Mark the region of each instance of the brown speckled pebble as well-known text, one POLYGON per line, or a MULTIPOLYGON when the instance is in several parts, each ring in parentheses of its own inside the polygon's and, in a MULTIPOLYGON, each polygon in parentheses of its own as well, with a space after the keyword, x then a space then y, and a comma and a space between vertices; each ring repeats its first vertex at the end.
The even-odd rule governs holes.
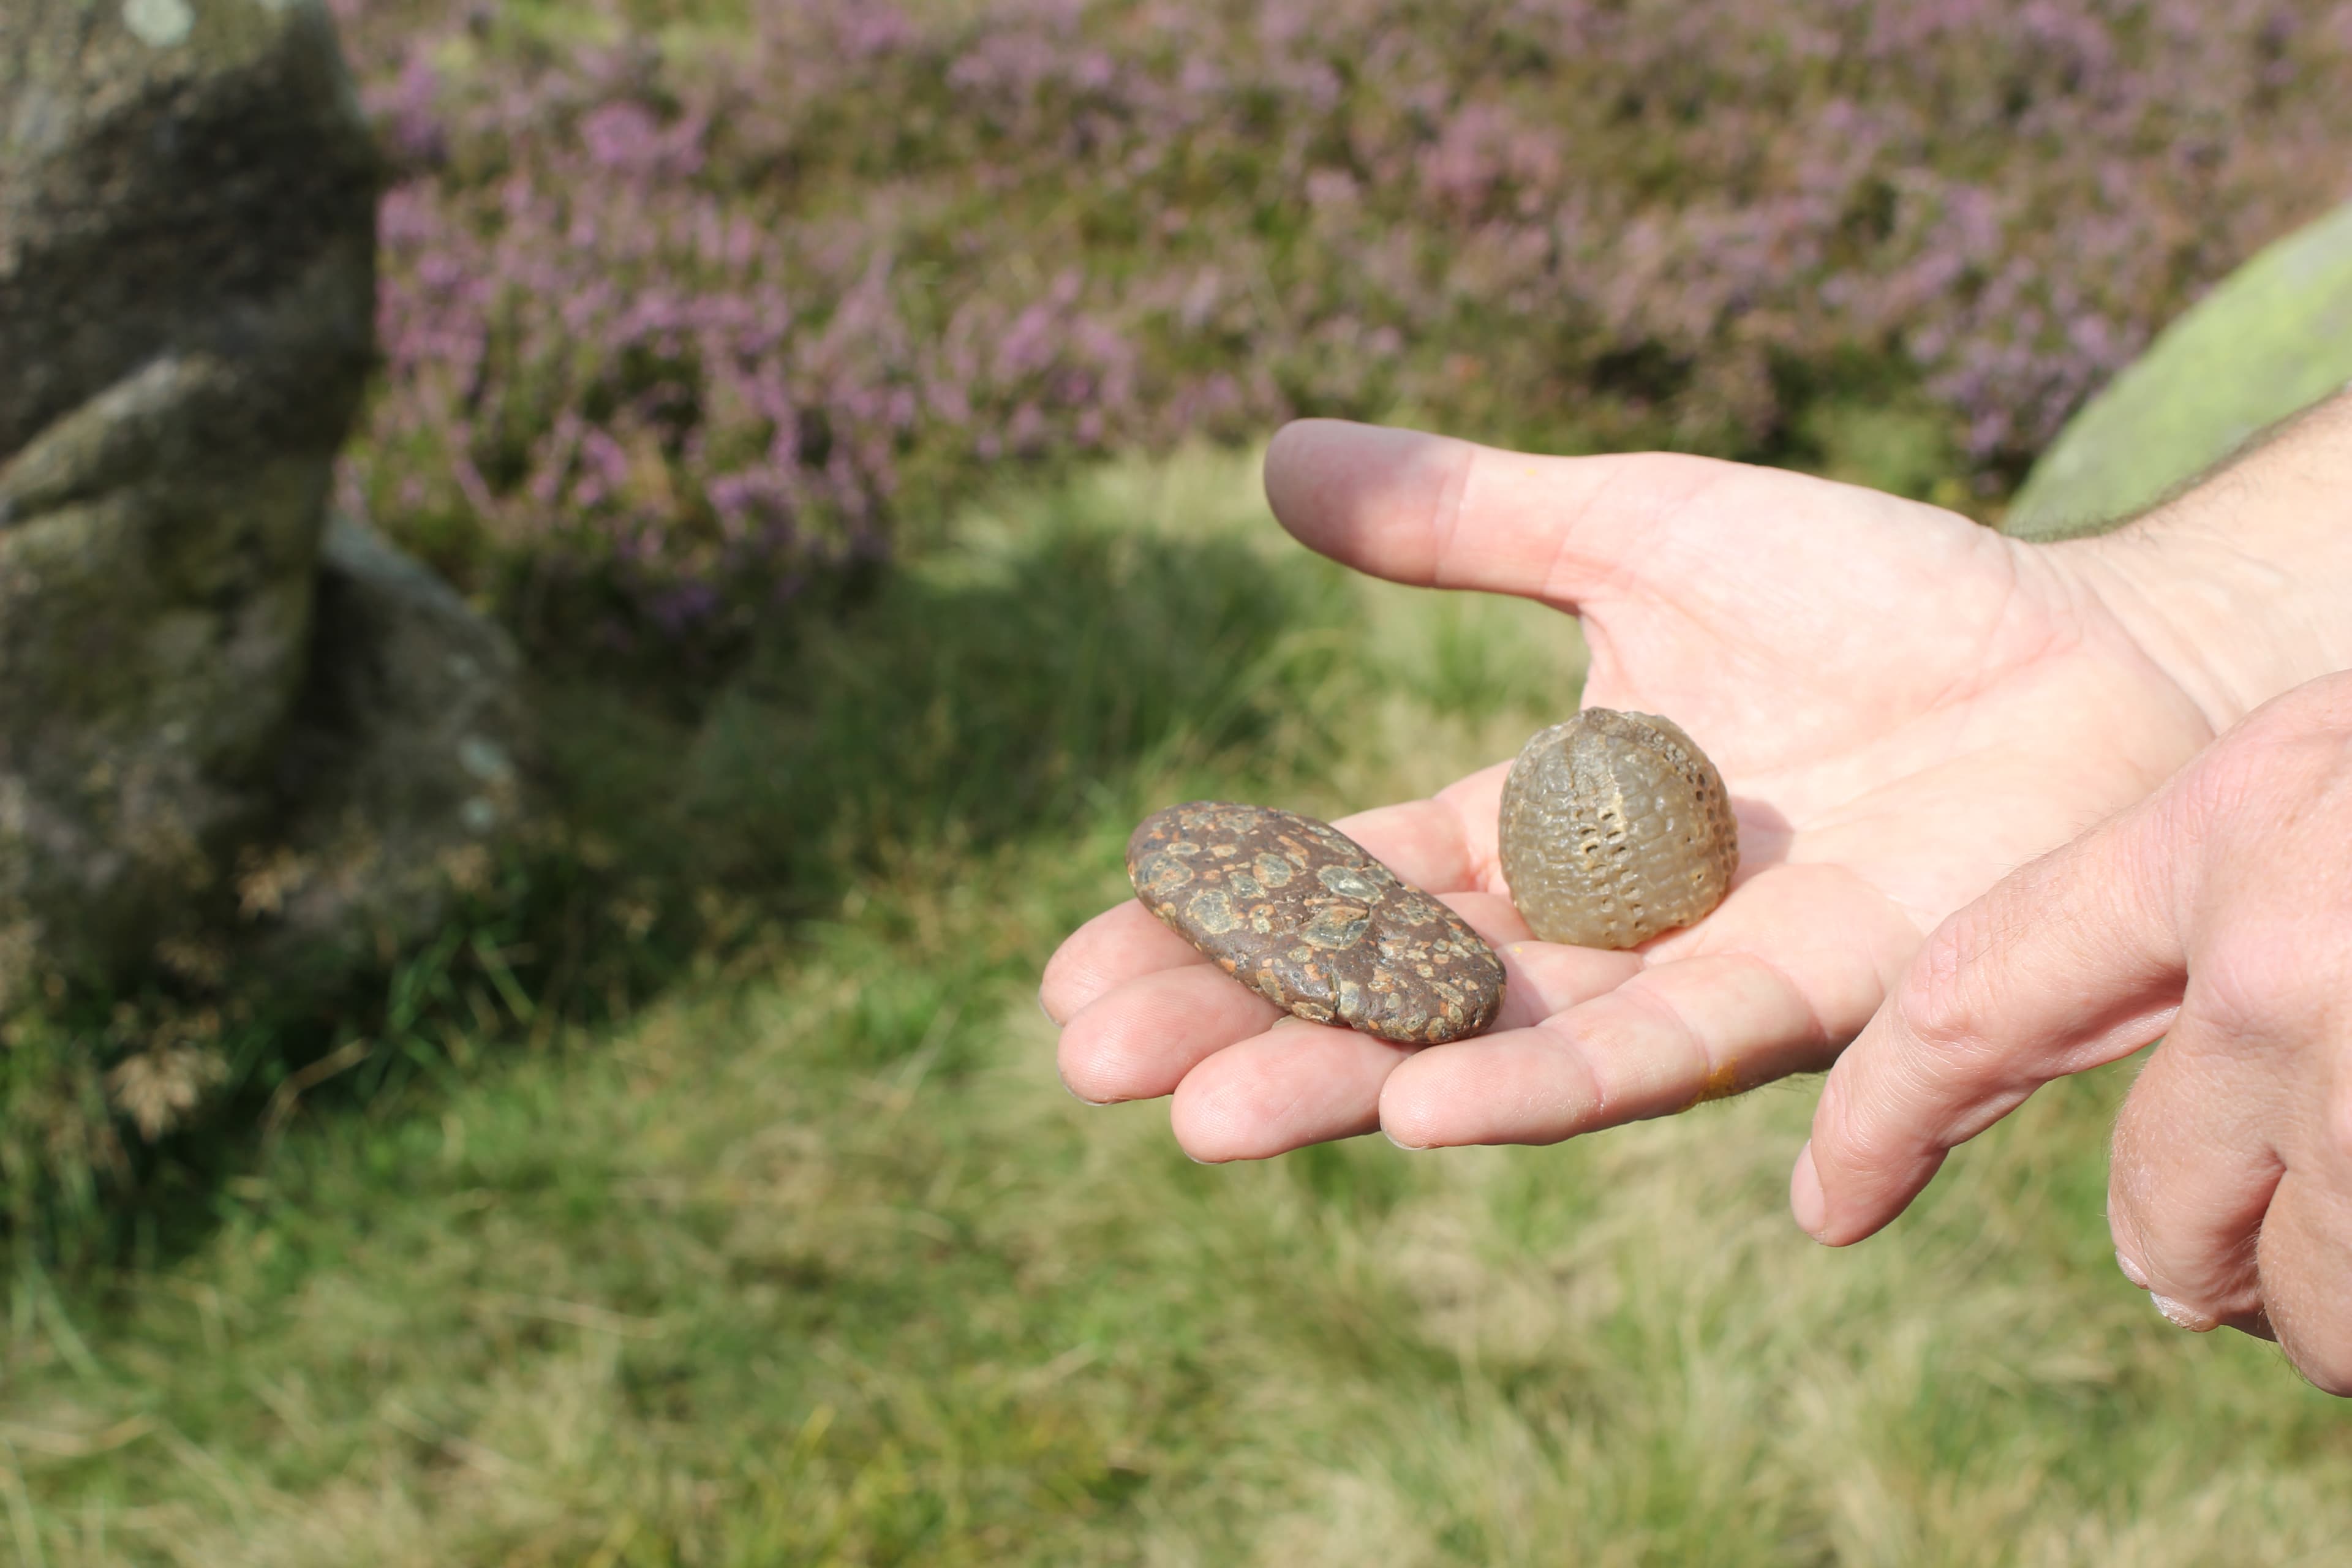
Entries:
POLYGON ((1341 1024, 1393 1042, 1435 1045, 1477 1034, 1495 1019, 1504 989, 1504 967, 1486 942, 1438 899, 1408 885, 1338 830, 1310 817, 1255 805, 1198 802, 1166 808, 1143 821, 1130 839, 1126 865, 1139 899, 1155 915, 1243 984, 1302 1019, 1341 1024))

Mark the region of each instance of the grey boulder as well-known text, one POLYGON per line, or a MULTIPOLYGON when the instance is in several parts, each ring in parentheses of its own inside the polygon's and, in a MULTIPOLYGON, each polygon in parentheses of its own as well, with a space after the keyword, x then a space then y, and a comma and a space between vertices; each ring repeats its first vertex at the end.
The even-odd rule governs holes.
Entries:
MULTIPOLYGON (((450 832, 470 833, 490 751, 460 743, 480 728, 520 725, 511 651, 439 585, 362 533, 323 537, 333 458, 355 416, 373 355, 373 218, 380 169, 327 17, 316 0, 9 0, 0 5, 0 1011, 37 976, 111 977, 246 927, 274 941, 362 919, 376 946, 433 915, 410 887, 450 832), (326 852, 363 816, 383 849, 370 871, 326 852), (255 897, 256 867, 275 866, 274 896, 255 897)), ((521 752, 519 728, 480 737, 511 773, 521 752)))
POLYGON ((2031 472, 2003 521, 2005 532, 2028 539, 2054 540, 2103 531, 2157 501, 2231 455, 2268 426, 2352 384, 2352 204, 2275 242, 2234 272, 2161 333, 2151 346, 2072 419, 2031 472))

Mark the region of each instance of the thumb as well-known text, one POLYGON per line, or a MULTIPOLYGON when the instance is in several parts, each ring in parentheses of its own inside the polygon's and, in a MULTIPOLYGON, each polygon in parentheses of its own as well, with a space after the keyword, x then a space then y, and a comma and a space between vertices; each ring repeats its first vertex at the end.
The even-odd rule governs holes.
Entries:
POLYGON ((1366 573, 1405 584, 1519 595, 1571 608, 1597 587, 1619 577, 1654 527, 1702 490, 1730 477, 1756 472, 1712 459, 1661 452, 1556 458, 1519 454, 1423 433, 1326 419, 1297 420, 1276 434, 1265 460, 1265 487, 1282 525, 1309 547, 1366 573))
POLYGON ((1800 1226, 1822 1243, 1841 1247, 1868 1237, 1896 1216, 1932 1178, 1949 1151, 1997 1122, 2047 1081, 2121 1058, 2162 1035, 2178 1010, 2187 974, 2174 889, 2175 847, 2184 842, 2176 795, 2168 791, 2005 879, 1933 932, 1900 984, 1832 1068, 1791 1178, 1790 1205, 1800 1226))

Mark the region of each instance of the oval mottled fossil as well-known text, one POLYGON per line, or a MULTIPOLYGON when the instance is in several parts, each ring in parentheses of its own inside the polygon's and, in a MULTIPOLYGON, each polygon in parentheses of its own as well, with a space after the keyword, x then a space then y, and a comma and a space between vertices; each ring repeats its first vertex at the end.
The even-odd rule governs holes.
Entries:
POLYGON ((1406 884, 1354 842, 1323 822, 1270 807, 1197 801, 1164 809, 1139 824, 1129 842, 1127 865, 1140 902, 1228 973, 1293 1015, 1402 1043, 1436 1044, 1475 1034, 1491 1023, 1501 1002, 1505 971, 1488 945, 1438 899, 1406 884))
POLYGON ((1677 725, 1661 717, 1595 708, 1534 735, 1515 762, 1505 784, 1498 822, 1499 855, 1514 903, 1542 941, 1608 949, 1625 948, 1701 919, 1722 900, 1738 864, 1738 831, 1720 775, 1703 752, 1677 725))

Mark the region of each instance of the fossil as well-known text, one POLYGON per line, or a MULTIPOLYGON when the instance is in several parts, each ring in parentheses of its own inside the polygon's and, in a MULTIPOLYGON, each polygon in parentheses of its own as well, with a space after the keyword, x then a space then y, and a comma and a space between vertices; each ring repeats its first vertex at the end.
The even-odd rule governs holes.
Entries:
POLYGON ((1130 840, 1127 865, 1139 900, 1226 973, 1293 1015, 1317 1023, 1338 1023, 1395 1043, 1437 1044, 1477 1033, 1492 1022, 1504 994, 1504 968, 1490 948, 1452 910, 1427 893, 1405 884, 1360 846, 1323 822, 1281 810, 1231 803, 1196 802, 1167 808, 1144 820, 1130 840))
POLYGON ((1720 773, 1681 728, 1664 717, 1593 708, 1533 736, 1514 763, 1505 784, 1498 821, 1499 857, 1514 901, 1534 933, 1545 942, 1620 950, 1703 918, 1722 900, 1738 865, 1738 831, 1720 773))

